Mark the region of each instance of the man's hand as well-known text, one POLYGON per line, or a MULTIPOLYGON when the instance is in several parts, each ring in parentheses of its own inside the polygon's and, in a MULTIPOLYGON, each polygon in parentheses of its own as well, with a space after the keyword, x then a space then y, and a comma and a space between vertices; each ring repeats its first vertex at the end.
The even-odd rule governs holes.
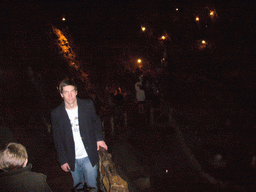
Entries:
POLYGON ((108 148, 105 142, 103 141, 98 141, 97 144, 97 149, 98 151, 100 146, 101 147, 107 150, 108 150, 108 148))
POLYGON ((70 170, 69 164, 68 163, 64 163, 66 164, 61 165, 62 170, 66 172, 69 172, 70 170))

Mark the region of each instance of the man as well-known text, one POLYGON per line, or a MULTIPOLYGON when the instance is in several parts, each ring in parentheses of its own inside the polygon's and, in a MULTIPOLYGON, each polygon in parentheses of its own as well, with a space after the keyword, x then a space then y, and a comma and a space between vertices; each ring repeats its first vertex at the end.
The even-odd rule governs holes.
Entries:
POLYGON ((77 87, 74 81, 66 79, 61 82, 59 86, 60 94, 64 101, 59 107, 52 111, 51 116, 54 142, 59 162, 63 171, 67 172, 71 172, 74 182, 74 186, 78 189, 82 189, 84 184, 91 188, 97 189, 97 173, 98 151, 100 146, 107 150, 107 146, 103 140, 103 134, 102 134, 100 118, 96 114, 94 105, 92 100, 85 100, 77 98, 77 87))
POLYGON ((30 164, 27 165, 28 161, 28 157, 26 149, 23 145, 16 143, 9 143, 4 149, 0 151, 0 169, 4 171, 0 175, 0 191, 7 191, 12 192, 16 191, 23 192, 27 191, 48 192, 52 192, 48 185, 46 181, 46 176, 40 173, 31 172, 32 165, 30 164))

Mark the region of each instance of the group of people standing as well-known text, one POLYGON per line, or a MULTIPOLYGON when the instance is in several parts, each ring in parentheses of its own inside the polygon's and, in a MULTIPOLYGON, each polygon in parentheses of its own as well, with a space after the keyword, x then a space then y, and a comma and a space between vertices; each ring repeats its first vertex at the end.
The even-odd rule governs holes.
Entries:
MULTIPOLYGON (((65 79, 60 83, 58 88, 60 95, 63 100, 62 104, 51 112, 52 131, 54 144, 57 154, 57 159, 63 171, 71 173, 73 180, 74 189, 83 189, 85 186, 97 190, 97 173, 98 151, 101 147, 107 150, 108 148, 104 140, 101 121, 96 112, 93 100, 89 99, 81 99, 77 97, 78 91, 77 86, 73 80, 65 79)), ((0 151, 0 168, 2 171, 0 174, 0 191, 52 191, 46 182, 46 176, 40 173, 31 172, 32 165, 28 163, 28 156, 25 148, 22 144, 16 143, 9 143, 5 148, 0 151)), ((136 98, 139 108, 139 113, 144 113, 144 105, 146 97, 144 89, 142 75, 135 84, 136 98)), ((124 96, 119 89, 113 96, 116 108, 122 107, 124 103, 124 96)))
POLYGON ((156 106, 160 104, 160 92, 156 82, 155 82, 153 78, 145 77, 142 75, 141 75, 135 84, 136 96, 136 100, 138 105, 139 111, 139 113, 145 113, 144 105, 146 100, 151 102, 150 103, 154 106, 156 106))

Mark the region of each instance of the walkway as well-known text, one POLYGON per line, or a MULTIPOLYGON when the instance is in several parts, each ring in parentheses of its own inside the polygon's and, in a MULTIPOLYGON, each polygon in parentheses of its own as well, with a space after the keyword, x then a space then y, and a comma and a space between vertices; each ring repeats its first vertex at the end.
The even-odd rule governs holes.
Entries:
MULTIPOLYGON (((196 150, 192 148, 198 140, 194 137, 198 134, 193 129, 189 129, 189 121, 185 121, 181 115, 175 116, 177 124, 182 132, 177 132, 177 127, 169 126, 158 126, 150 127, 148 122, 143 115, 137 114, 135 106, 131 105, 128 111, 128 119, 129 121, 127 129, 123 127, 116 129, 116 134, 110 136, 106 129, 106 139, 109 146, 109 150, 117 167, 119 174, 128 182, 130 191, 203 191, 244 191, 256 189, 252 184, 249 189, 243 186, 220 183, 212 177, 204 170, 205 166, 201 165, 197 158, 192 156, 196 150), (183 142, 181 135, 186 129, 187 125, 187 132, 192 136, 187 138, 188 134, 182 134, 186 142, 183 142), (218 185, 213 185, 214 181, 218 185)), ((26 108, 22 107, 18 108, 14 101, 14 106, 9 106, 6 112, 9 114, 7 120, 12 120, 12 130, 14 135, 18 141, 25 145, 28 151, 29 161, 33 166, 32 170, 47 175, 48 183, 52 190, 61 192, 70 191, 72 187, 72 179, 70 174, 62 171, 56 160, 56 155, 53 144, 51 134, 47 133, 47 127, 39 118, 32 124, 28 125, 29 116, 37 111, 36 105, 33 112, 28 112, 26 108)), ((199 147, 198 154, 200 155, 202 151, 199 147)), ((111 129, 106 122, 107 129, 111 129)), ((163 117, 163 121, 169 117, 163 117)))
MULTIPOLYGON (((170 126, 158 126, 150 127, 148 122, 143 115, 138 114, 135 107, 128 115, 128 123, 130 117, 130 126, 121 130, 117 130, 116 137, 112 139, 111 152, 115 158, 116 163, 123 169, 128 176, 130 180, 138 189, 146 191, 190 191, 194 190, 199 191, 246 191, 256 189, 255 182, 256 170, 250 166, 250 154, 245 154, 248 150, 244 148, 248 142, 236 134, 230 130, 216 129, 211 111, 203 112, 199 109, 190 110, 185 108, 177 110, 173 108, 174 111, 173 118, 175 122, 170 126), (227 162, 225 153, 229 153, 231 151, 213 151, 212 146, 226 150, 230 150, 231 144, 233 147, 233 155, 239 154, 238 159, 233 159, 227 162), (218 152, 225 157, 226 166, 214 165, 214 162, 210 162, 218 152), (243 148, 243 154, 239 151, 243 148), (150 183, 148 182, 149 177, 150 183), (138 182, 143 181, 144 183, 138 182)), ((159 121, 164 121, 168 120, 168 116, 163 116, 159 121)))

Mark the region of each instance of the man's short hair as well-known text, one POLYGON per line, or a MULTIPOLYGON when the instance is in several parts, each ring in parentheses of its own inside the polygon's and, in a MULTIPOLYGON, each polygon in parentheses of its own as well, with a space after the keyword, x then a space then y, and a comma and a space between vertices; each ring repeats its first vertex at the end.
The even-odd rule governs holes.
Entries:
POLYGON ((27 152, 25 147, 21 144, 17 143, 9 143, 5 148, 0 151, 0 168, 5 171, 7 171, 22 168, 24 164, 28 158, 27 152))
POLYGON ((75 88, 75 90, 77 90, 77 86, 75 82, 73 80, 67 79, 65 79, 62 81, 61 82, 59 85, 59 92, 62 93, 63 89, 63 87, 70 85, 74 86, 75 88))

